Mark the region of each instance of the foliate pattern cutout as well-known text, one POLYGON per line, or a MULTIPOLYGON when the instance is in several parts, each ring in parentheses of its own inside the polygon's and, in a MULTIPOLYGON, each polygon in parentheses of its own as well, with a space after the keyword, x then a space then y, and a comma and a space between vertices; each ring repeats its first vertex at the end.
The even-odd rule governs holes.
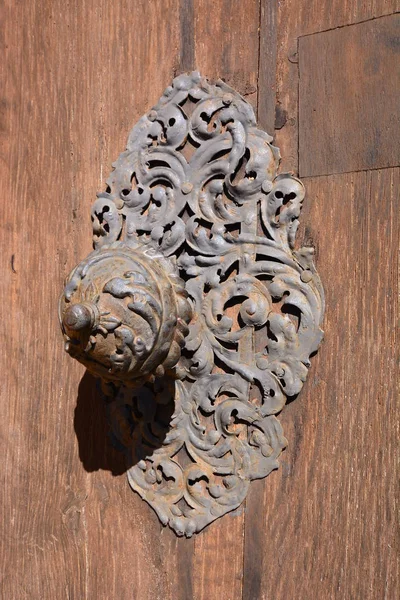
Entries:
POLYGON ((106 193, 101 193, 91 211, 96 249, 121 240, 131 246, 146 245, 167 256, 176 256, 177 267, 193 305, 193 314, 178 375, 181 381, 157 380, 134 395, 123 387, 115 400, 108 405, 115 436, 126 451, 134 454, 128 474, 131 486, 151 505, 164 525, 168 525, 179 535, 191 536, 219 517, 239 506, 245 498, 251 480, 265 477, 278 466, 278 458, 286 443, 277 415, 288 397, 298 395, 306 378, 310 357, 322 341, 323 291, 312 261, 313 248, 293 249, 304 192, 302 182, 288 174, 277 175, 279 152, 269 135, 257 129, 252 107, 221 80, 213 85, 196 73, 177 77, 154 108, 139 120, 129 135, 127 150, 115 162, 106 193))

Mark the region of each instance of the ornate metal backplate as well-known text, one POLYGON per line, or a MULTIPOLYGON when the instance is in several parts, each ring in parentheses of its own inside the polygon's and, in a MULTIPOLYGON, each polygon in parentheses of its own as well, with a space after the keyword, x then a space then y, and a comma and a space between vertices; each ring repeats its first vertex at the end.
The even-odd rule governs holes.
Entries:
POLYGON ((179 535, 189 536, 243 503, 251 480, 262 478, 278 467, 278 458, 286 443, 277 415, 288 399, 299 394, 307 375, 310 356, 317 350, 323 335, 320 326, 324 307, 323 290, 312 260, 313 248, 293 249, 304 193, 303 184, 290 174, 277 174, 280 153, 267 133, 257 129, 251 105, 220 80, 213 85, 196 73, 177 77, 154 108, 140 119, 129 135, 127 150, 116 161, 105 192, 100 194, 92 209, 95 252, 72 273, 60 305, 60 317, 69 351, 107 382, 112 395, 107 405, 115 441, 127 453, 129 484, 151 505, 164 525, 168 525, 179 535), (146 260, 156 260, 157 267, 146 266, 146 260), (175 344, 172 359, 169 344, 175 344))

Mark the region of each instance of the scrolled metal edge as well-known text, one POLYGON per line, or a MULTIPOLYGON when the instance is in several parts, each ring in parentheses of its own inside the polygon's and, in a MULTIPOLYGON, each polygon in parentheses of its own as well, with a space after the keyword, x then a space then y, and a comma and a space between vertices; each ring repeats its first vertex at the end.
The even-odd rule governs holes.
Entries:
MULTIPOLYGON (((93 208, 94 242, 96 247, 106 246, 120 239, 133 246, 144 243, 165 256, 179 255, 177 265, 194 307, 195 316, 190 325, 184 349, 191 357, 182 368, 183 381, 175 384, 175 408, 168 431, 156 450, 152 449, 148 429, 152 421, 135 421, 141 436, 134 434, 136 446, 125 438, 125 450, 135 454, 137 463, 128 472, 130 485, 154 508, 164 526, 168 524, 177 534, 189 537, 222 515, 238 507, 245 497, 250 480, 264 477, 278 466, 278 456, 287 443, 276 415, 282 410, 287 397, 298 395, 306 379, 310 356, 317 350, 323 336, 320 326, 324 310, 323 289, 314 265, 312 248, 295 249, 295 240, 300 213, 305 194, 303 182, 289 174, 277 174, 279 150, 271 145, 272 137, 257 129, 252 107, 224 82, 210 83, 197 73, 177 77, 154 108, 140 119, 129 135, 127 150, 115 161, 106 192, 101 193, 93 208), (253 346, 247 334, 261 328, 268 334, 268 343, 248 361, 243 361, 253 346), (238 297, 244 298, 239 314, 243 326, 234 330, 225 306, 238 297), (178 452, 185 452, 193 463, 190 468, 179 466, 178 452), (188 142, 195 148, 188 160, 181 152, 188 142), (250 396, 254 387, 261 391, 257 399, 250 396), (193 113, 185 115, 185 103, 190 104, 193 113), (221 308, 217 298, 223 294, 226 299, 221 308), (224 373, 214 373, 215 361, 224 373)), ((110 406, 113 424, 122 401, 125 411, 129 401, 126 397, 110 406)))

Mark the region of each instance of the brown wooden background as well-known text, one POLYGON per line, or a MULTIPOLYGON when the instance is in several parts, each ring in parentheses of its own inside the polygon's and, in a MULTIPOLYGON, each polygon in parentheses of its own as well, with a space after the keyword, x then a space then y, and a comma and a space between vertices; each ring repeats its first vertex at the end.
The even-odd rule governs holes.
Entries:
POLYGON ((2 223, 1 250, 1 384, 2 512, 1 597, 9 599, 136 600, 273 600, 391 600, 399 597, 398 492, 399 459, 398 372, 396 367, 397 285, 399 221, 398 122, 395 115, 398 90, 398 17, 392 16, 400 7, 394 0, 33 0, 2 1, 1 166, 2 223), (153 511, 130 490, 119 457, 108 448, 104 419, 90 378, 65 355, 56 315, 57 299, 68 271, 91 250, 89 208, 97 190, 102 190, 112 162, 124 148, 130 127, 157 99, 175 74, 196 67, 209 77, 221 76, 255 105, 260 126, 273 133, 283 155, 282 170, 300 171, 308 191, 299 238, 316 245, 317 263, 327 294, 326 341, 313 363, 304 393, 282 411, 281 419, 289 444, 278 470, 263 481, 253 482, 245 508, 215 523, 192 540, 177 539, 171 531, 161 527, 153 511))

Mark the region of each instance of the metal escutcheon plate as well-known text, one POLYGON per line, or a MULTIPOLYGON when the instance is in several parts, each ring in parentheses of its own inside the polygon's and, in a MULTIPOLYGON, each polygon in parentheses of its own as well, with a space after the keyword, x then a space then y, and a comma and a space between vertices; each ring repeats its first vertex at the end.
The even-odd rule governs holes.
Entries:
POLYGON ((156 512, 161 522, 187 538, 221 516, 237 508, 245 499, 251 480, 262 478, 278 467, 278 457, 287 444, 277 416, 288 398, 298 395, 306 379, 311 355, 317 351, 323 336, 320 326, 324 309, 323 289, 313 263, 313 248, 295 249, 296 230, 305 193, 302 182, 289 174, 277 174, 280 153, 267 133, 257 129, 252 106, 220 80, 213 84, 196 73, 177 77, 153 109, 139 120, 129 135, 127 149, 118 157, 107 184, 107 191, 99 194, 92 211, 95 251, 72 272, 60 302, 60 318, 68 352, 104 381, 110 395, 107 408, 115 442, 127 455, 129 484, 156 512))

